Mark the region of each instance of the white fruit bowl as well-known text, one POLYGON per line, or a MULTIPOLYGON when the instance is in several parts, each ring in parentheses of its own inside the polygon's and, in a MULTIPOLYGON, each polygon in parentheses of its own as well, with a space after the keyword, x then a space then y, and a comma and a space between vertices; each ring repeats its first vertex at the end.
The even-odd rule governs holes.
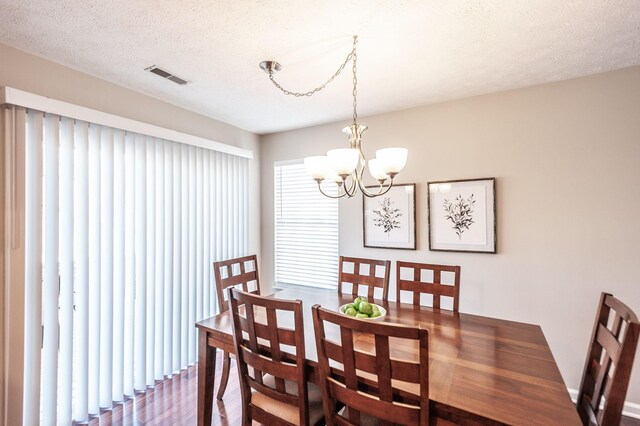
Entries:
MULTIPOLYGON (((381 314, 380 316, 373 318, 362 318, 350 317, 352 318, 364 320, 375 321, 379 321, 383 320, 386 315, 386 309, 379 305, 371 303, 373 305, 377 306, 381 314)), ((343 312, 343 309, 349 304, 344 304, 340 306, 339 311, 341 313, 346 316, 350 316, 343 312)))

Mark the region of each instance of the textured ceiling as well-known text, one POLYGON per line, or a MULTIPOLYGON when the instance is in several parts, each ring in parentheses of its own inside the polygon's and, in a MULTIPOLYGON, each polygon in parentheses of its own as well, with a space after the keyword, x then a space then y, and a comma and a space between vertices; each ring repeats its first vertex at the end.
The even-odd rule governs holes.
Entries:
POLYGON ((181 1, 140 0, 118 1, 80 0, 0 0, 0 42, 228 123, 261 134, 350 118, 351 110, 351 77, 349 68, 321 93, 309 98, 296 98, 280 93, 257 66, 262 59, 276 59, 284 66, 277 78, 288 90, 307 91, 327 80, 350 50, 352 34, 358 34, 358 111, 361 116, 591 74, 640 64, 640 0, 386 0, 267 0, 203 0, 181 1), (154 63, 193 83, 182 87, 143 70, 154 63))

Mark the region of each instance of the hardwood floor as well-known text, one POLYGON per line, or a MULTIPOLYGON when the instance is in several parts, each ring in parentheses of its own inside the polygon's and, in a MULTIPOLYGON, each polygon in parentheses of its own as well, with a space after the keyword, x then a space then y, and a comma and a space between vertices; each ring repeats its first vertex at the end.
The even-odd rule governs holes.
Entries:
MULTIPOLYGON (((159 383, 152 389, 131 399, 109 411, 104 412, 99 418, 91 419, 89 426, 162 425, 176 425, 193 426, 197 424, 197 366, 192 366, 174 377, 159 383)), ((241 415, 242 409, 237 372, 234 361, 232 361, 229 382, 223 401, 215 400, 212 421, 213 426, 229 426, 241 424, 241 415)), ((221 358, 222 352, 218 350, 218 360, 216 364, 216 388, 221 372, 221 358)))
MULTIPOLYGON (((93 419, 89 422, 89 426, 162 425, 177 425, 192 426, 197 424, 196 414, 197 410, 197 366, 193 366, 174 377, 159 383, 155 387, 116 407, 111 411, 106 411, 98 418, 93 419)), ((229 426, 241 424, 241 403, 237 373, 233 360, 229 382, 223 401, 215 400, 212 425, 219 426, 229 426)), ((640 419, 624 417, 621 426, 640 426, 640 419)), ((221 358, 222 352, 218 351, 216 378, 219 378, 222 363, 221 358)))

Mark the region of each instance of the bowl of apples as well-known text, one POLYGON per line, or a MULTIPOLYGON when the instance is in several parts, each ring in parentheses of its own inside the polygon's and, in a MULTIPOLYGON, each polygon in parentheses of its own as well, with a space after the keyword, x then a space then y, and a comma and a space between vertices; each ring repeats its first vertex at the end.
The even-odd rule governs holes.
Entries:
POLYGON ((353 302, 340 306, 340 312, 348 316, 360 319, 379 321, 383 319, 386 314, 385 308, 379 305, 369 302, 365 297, 357 297, 353 302))

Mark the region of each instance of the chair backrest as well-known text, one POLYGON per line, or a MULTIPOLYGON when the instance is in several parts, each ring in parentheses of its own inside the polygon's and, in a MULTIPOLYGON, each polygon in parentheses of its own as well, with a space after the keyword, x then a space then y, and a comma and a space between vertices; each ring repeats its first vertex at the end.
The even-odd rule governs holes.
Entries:
POLYGON ((460 266, 456 266, 416 263, 398 261, 396 265, 396 284, 397 301, 400 302, 401 298, 401 291, 410 291, 413 295, 413 305, 420 305, 421 294, 429 294, 433 295, 433 308, 441 309, 441 296, 449 297, 453 299, 453 312, 459 312, 459 300, 460 278, 461 269, 460 266), (453 273, 453 283, 442 283, 442 272, 448 272, 453 273), (432 275, 432 279, 422 279, 422 271, 430 271, 432 275), (402 271, 410 269, 410 279, 402 279, 402 271))
POLYGON ((230 287, 241 286, 243 291, 257 294, 261 293, 259 278, 257 258, 255 254, 243 257, 215 262, 213 264, 216 286, 218 305, 220 312, 226 312, 229 307, 226 297, 227 293, 225 290, 230 287))
POLYGON ((640 330, 640 326, 637 315, 628 307, 610 294, 602 293, 589 348, 577 401, 577 409, 583 424, 608 425, 620 425, 623 406, 626 395, 640 330))
POLYGON ((383 425, 399 424, 408 425, 429 425, 429 375, 428 330, 419 328, 352 318, 314 305, 312 311, 319 368, 320 387, 322 391, 325 417, 328 426, 337 425, 360 425, 361 413, 381 419, 383 425), (401 349, 405 343, 418 348, 415 359, 403 359, 402 354, 411 353, 401 349), (348 407, 348 419, 336 412, 338 402, 348 407), (393 338, 392 347, 399 353, 392 353, 389 340, 393 338))
POLYGON ((340 256, 339 265, 339 273, 338 292, 343 294, 343 283, 351 283, 351 293, 354 297, 358 295, 359 287, 363 286, 367 287, 367 296, 370 300, 376 298, 374 290, 380 287, 382 295, 381 299, 385 301, 388 299, 388 294, 390 267, 391 262, 379 260, 349 257, 340 256), (384 274, 379 277, 376 273, 378 265, 384 269, 384 274), (345 272, 345 265, 353 264, 353 272, 345 272), (367 270, 362 272, 362 265, 367 270))
POLYGON ((264 424, 277 424, 277 413, 269 413, 252 403, 252 389, 276 401, 296 407, 300 415, 300 425, 309 424, 307 379, 305 369, 306 361, 302 307, 302 300, 280 300, 247 293, 232 287, 229 291, 229 304, 231 312, 234 341, 239 372, 244 413, 250 414, 250 418, 264 424), (297 393, 289 392, 285 384, 285 380, 295 382, 297 386, 297 393), (273 376, 273 388, 262 379, 265 373, 273 376), (281 344, 295 349, 295 353, 283 351, 281 344), (289 327, 283 327, 278 321, 289 323, 289 327), (293 319, 281 318, 292 314, 293 319))

